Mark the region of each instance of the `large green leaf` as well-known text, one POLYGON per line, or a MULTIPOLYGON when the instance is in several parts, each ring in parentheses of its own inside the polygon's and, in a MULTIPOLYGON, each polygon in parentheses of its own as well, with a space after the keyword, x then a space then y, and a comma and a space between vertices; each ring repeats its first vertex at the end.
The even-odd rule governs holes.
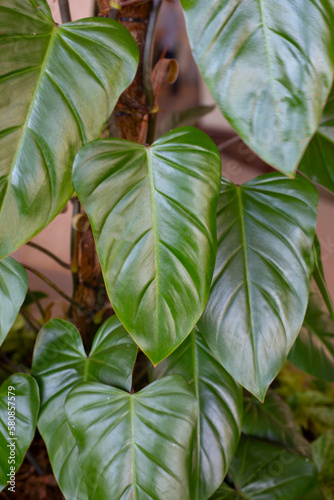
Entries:
POLYGON ((79 449, 79 456, 86 482, 89 500, 123 500, 127 499, 144 500, 189 500, 189 474, 191 466, 192 441, 196 423, 196 401, 186 381, 178 375, 172 375, 150 385, 138 393, 131 395, 117 389, 98 383, 82 384, 69 393, 66 403, 66 409, 79 449))
POLYGON ((101 18, 87 19, 59 26, 54 23, 46 0, 0 0, 0 93, 1 97, 0 138, 1 155, 0 164, 0 258, 4 257, 31 238, 50 222, 64 206, 73 192, 71 177, 72 164, 76 153, 83 144, 99 137, 103 127, 121 93, 130 83, 136 72, 138 57, 138 49, 134 40, 123 26, 108 19, 101 18))
POLYGON ((334 382, 334 323, 327 308, 316 284, 312 281, 311 294, 310 292, 309 302, 302 329, 289 355, 289 360, 299 368, 318 378, 334 382))
POLYGON ((171 374, 179 374, 185 377, 190 384, 196 396, 198 409, 196 433, 191 485, 191 500, 198 500, 207 499, 218 487, 222 483, 236 449, 240 435, 243 397, 241 388, 222 367, 208 347, 200 331, 196 327, 193 331, 177 350, 159 365, 153 372, 154 378, 159 378, 171 374))
POLYGON ((333 81, 334 41, 334 10, 332 0, 282 0, 278 1, 262 0, 181 0, 185 14, 187 29, 194 57, 214 99, 227 119, 246 143, 269 164, 288 174, 293 174, 308 143, 315 132, 319 123, 323 106, 328 96, 333 81))
POLYGON ((333 88, 324 110, 318 130, 311 141, 299 165, 298 169, 305 174, 308 178, 329 190, 334 192, 334 88, 333 88))
POLYGON ((137 349, 135 345, 116 317, 112 317, 105 322, 96 334, 89 357, 86 356, 80 335, 76 328, 71 324, 61 320, 51 320, 42 330, 37 339, 33 361, 32 371, 39 384, 41 396, 41 411, 38 423, 38 427, 46 444, 53 470, 61 489, 68 500, 87 500, 87 495, 78 458, 78 450, 66 417, 64 405, 67 396, 71 389, 80 383, 90 381, 98 381, 127 390, 131 389, 132 371, 137 349))
POLYGON ((221 195, 218 207, 218 251, 210 298, 199 325, 209 345, 229 373, 259 399, 263 400, 268 386, 279 371, 301 328, 308 301, 310 276, 313 265, 310 258, 317 214, 318 193, 311 183, 300 177, 292 181, 279 174, 266 174, 238 187, 227 180, 222 180, 221 195))
MULTIPOLYGON (((10 474, 13 470, 17 471, 21 465, 25 455, 30 445, 35 433, 37 420, 39 409, 39 395, 37 383, 33 378, 26 374, 14 374, 5 381, 0 388, 0 491, 4 489, 10 479, 10 474), (15 410, 15 426, 14 431, 12 425, 8 426, 8 422, 13 422, 13 414, 8 412, 13 412, 13 407, 15 410)), ((12 483, 9 487, 13 488, 12 483)))
POLYGON ((314 459, 319 471, 319 483, 320 489, 326 500, 334 500, 334 430, 329 430, 315 441, 312 444, 313 453, 314 459))
POLYGON ((317 469, 307 458, 301 457, 276 444, 244 436, 241 440, 235 456, 232 462, 229 474, 229 481, 235 485, 235 490, 224 484, 220 490, 213 496, 211 500, 234 500, 238 499, 257 500, 294 500, 298 498, 304 498, 302 495, 312 489, 317 484, 317 469))
POLYGON ((282 444, 291 450, 299 454, 310 458, 312 454, 310 445, 306 439, 298 432, 292 413, 289 407, 277 393, 269 391, 263 404, 254 398, 250 397, 246 397, 242 430, 244 434, 255 437, 282 444))
POLYGON ((200 130, 188 127, 175 130, 156 141, 151 148, 119 139, 97 141, 86 146, 79 152, 75 161, 73 178, 76 190, 91 222, 107 289, 113 308, 125 327, 143 351, 156 364, 170 354, 188 335, 200 317, 208 297, 216 254, 216 210, 219 194, 221 162, 218 149, 209 137, 200 130))
POLYGON ((28 287, 28 278, 26 272, 23 267, 12 258, 9 257, 0 262, 0 345, 2 344, 14 322, 25 299, 28 287))

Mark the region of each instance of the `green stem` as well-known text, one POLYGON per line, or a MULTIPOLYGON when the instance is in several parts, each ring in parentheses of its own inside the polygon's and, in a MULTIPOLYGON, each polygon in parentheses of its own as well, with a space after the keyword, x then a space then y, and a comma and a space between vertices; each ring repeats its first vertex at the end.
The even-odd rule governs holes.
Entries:
POLYGON ((61 15, 62 23, 66 23, 71 21, 71 17, 68 0, 59 0, 59 6, 61 15))
POLYGON ((235 136, 219 145, 218 146, 219 151, 223 151, 224 150, 231 145, 232 145, 242 140, 241 139, 239 136, 235 136))
POLYGON ((29 290, 28 289, 28 294, 31 298, 34 303, 35 303, 37 307, 40 312, 43 319, 45 318, 45 313, 38 299, 33 291, 29 290))
POLYGON ((22 264, 25 269, 33 273, 34 274, 43 281, 54 290, 67 301, 73 305, 77 308, 83 311, 85 311, 85 309, 82 305, 75 301, 64 292, 54 283, 41 273, 35 269, 28 265, 22 264))
POLYGON ((43 247, 37 244, 32 242, 28 242, 27 245, 37 250, 38 250, 51 258, 61 266, 64 268, 69 270, 71 266, 63 261, 50 251, 43 247))
MULTIPOLYGON (((78 259, 77 236, 77 232, 75 228, 74 228, 72 223, 71 234, 71 265, 70 267, 72 272, 73 290, 73 296, 74 296, 79 284, 78 269, 77 270, 78 264, 78 259), (75 259, 75 270, 73 270, 73 263, 75 259)), ((73 208, 72 221, 74 217, 80 213, 80 202, 77 197, 73 202, 73 208)))
POLYGON ((20 312, 24 318, 30 326, 35 332, 35 333, 39 333, 39 329, 32 320, 30 316, 26 310, 22 308, 20 312))
POLYGON ((150 110, 148 127, 147 138, 147 143, 152 144, 154 140, 157 114, 154 110, 155 98, 151 77, 153 68, 153 59, 155 35, 158 17, 162 3, 162 0, 154 0, 148 23, 146 38, 143 56, 143 82, 147 103, 150 110))

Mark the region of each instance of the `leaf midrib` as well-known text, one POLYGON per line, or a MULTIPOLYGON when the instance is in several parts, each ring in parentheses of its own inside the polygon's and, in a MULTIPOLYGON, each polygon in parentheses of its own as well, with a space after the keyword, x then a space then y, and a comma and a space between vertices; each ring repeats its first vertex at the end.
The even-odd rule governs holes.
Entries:
POLYGON ((54 39, 58 32, 58 27, 54 26, 50 32, 50 39, 42 62, 40 66, 40 73, 36 83, 36 86, 33 94, 31 100, 24 123, 22 127, 22 131, 20 137, 18 141, 18 146, 14 157, 8 173, 6 187, 5 191, 0 201, 0 211, 2 207, 8 192, 9 184, 14 169, 19 155, 23 146, 24 139, 28 126, 29 121, 35 105, 36 98, 39 92, 41 83, 44 76, 45 70, 48 64, 49 60, 49 56, 51 51, 53 47, 53 43, 54 39))
POLYGON ((134 412, 134 395, 129 395, 130 403, 130 410, 129 408, 130 415, 131 437, 130 436, 131 442, 131 448, 132 468, 132 477, 134 497, 134 500, 138 500, 137 489, 136 463, 135 438, 134 412))
POLYGON ((191 334, 191 342, 193 361, 193 376, 194 390, 196 398, 197 404, 197 424, 196 435, 197 439, 196 448, 197 446, 196 453, 197 462, 196 465, 196 495, 198 498, 199 492, 200 479, 201 451, 201 408, 200 401, 199 376, 199 369, 197 351, 196 339, 195 330, 193 330, 191 334))
MULTIPOLYGON (((276 80, 274 74, 272 63, 272 53, 268 33, 269 30, 265 11, 264 0, 257 0, 259 9, 260 19, 264 40, 264 45, 267 63, 272 89, 272 93, 275 106, 279 100, 276 94, 276 80)), ((279 127, 279 131, 282 136, 281 118, 279 113, 275 113, 279 127)))
POLYGON ((157 211, 157 207, 156 200, 154 195, 155 189, 154 174, 153 169, 152 152, 150 147, 146 148, 147 157, 148 179, 149 179, 150 191, 151 208, 153 223, 153 230, 155 246, 155 268, 156 290, 156 298, 157 302, 156 313, 156 321, 157 345, 159 345, 159 306, 158 302, 159 296, 159 256, 159 245, 158 232, 157 211))
POLYGON ((247 249, 247 242, 245 226, 243 206, 242 198, 241 193, 241 186, 236 186, 237 202, 238 205, 240 222, 241 238, 243 257, 244 267, 245 285, 247 302, 248 310, 249 310, 251 342, 252 343, 254 366, 255 376, 257 375, 258 369, 258 365, 257 360, 255 354, 254 333, 254 329, 252 313, 252 304, 250 290, 250 284, 249 271, 247 249))

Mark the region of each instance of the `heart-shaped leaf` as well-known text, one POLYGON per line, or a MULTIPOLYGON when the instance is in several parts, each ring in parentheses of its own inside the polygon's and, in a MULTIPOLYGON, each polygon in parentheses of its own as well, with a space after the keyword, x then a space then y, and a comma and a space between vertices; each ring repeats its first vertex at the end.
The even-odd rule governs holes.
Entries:
POLYGON ((319 471, 319 487, 326 500, 333 500, 334 496, 334 473, 333 475, 334 467, 334 430, 329 430, 312 443, 312 447, 314 459, 319 471))
POLYGON ((235 489, 224 484, 220 490, 213 496, 211 500, 234 500, 238 499, 259 500, 295 500, 299 498, 304 498, 302 495, 312 489, 317 484, 317 469, 308 459, 292 453, 282 446, 249 437, 242 437, 229 472, 229 483, 233 482, 235 489))
POLYGON ((302 172, 311 180, 331 191, 334 192, 334 89, 333 87, 322 116, 319 128, 311 141, 298 167, 298 169, 302 172))
POLYGON ((136 72, 138 57, 138 49, 133 38, 121 24, 102 18, 87 19, 59 26, 54 23, 46 0, 0 0, 0 93, 1 97, 0 140, 1 149, 0 170, 0 258, 4 257, 23 244, 48 224, 62 209, 73 192, 71 177, 72 165, 76 153, 83 144, 99 137, 103 127, 120 95, 132 80, 136 72))
POLYGON ((86 356, 80 335, 76 328, 71 324, 62 320, 52 320, 48 322, 38 335, 34 354, 32 371, 39 384, 41 396, 41 410, 38 423, 38 427, 46 444, 52 467, 60 487, 68 500, 87 500, 87 495, 78 458, 78 450, 66 417, 64 405, 67 396, 71 389, 80 383, 90 381, 98 381, 130 391, 132 380, 132 371, 137 351, 136 346, 116 317, 112 317, 105 322, 96 334, 89 357, 86 356))
POLYGON ((218 149, 209 137, 200 130, 191 127, 178 129, 161 138, 149 147, 118 139, 96 141, 84 147, 78 154, 75 161, 73 179, 76 191, 90 219, 109 297, 116 313, 135 341, 155 365, 170 354, 188 335, 200 317, 208 297, 216 254, 216 220, 215 216, 219 193, 221 161, 218 149))
POLYGON ((0 345, 2 344, 14 322, 25 299, 28 287, 28 279, 27 274, 23 267, 12 258, 8 257, 0 262, 0 345))
POLYGON ((79 448, 79 458, 86 481, 89 500, 117 500, 130 499, 142 500, 153 499, 176 500, 189 500, 189 474, 191 466, 192 443, 196 422, 196 401, 186 381, 178 375, 172 375, 150 385, 138 393, 131 395, 120 390, 98 383, 82 384, 71 391, 66 402, 66 411, 79 448))
POLYGON ((241 428, 242 404, 243 400, 241 388, 223 368, 208 347, 200 331, 196 327, 183 344, 152 372, 155 379, 171 374, 180 374, 189 382, 196 396, 198 408, 196 437, 195 437, 190 499, 195 500, 207 499, 223 481, 238 444, 241 428))
POLYGON ((318 378, 334 382, 334 323, 315 282, 313 280, 307 310, 301 331, 292 349, 289 354, 289 360, 299 368, 318 378))
POLYGON ((278 174, 266 174, 238 187, 227 180, 222 180, 221 195, 218 207, 218 253, 210 297, 204 313, 199 323, 199 327, 211 348, 228 372, 248 390, 262 401, 269 385, 280 369, 300 331, 308 302, 310 277, 313 266, 310 257, 316 224, 318 195, 313 185, 301 176, 294 180, 289 180, 278 174))
POLYGON ((303 456, 311 458, 312 454, 310 444, 298 431, 291 411, 289 407, 277 393, 269 391, 264 402, 263 404, 254 398, 248 397, 245 398, 244 414, 242 428, 244 434, 255 437, 282 444, 293 452, 294 451, 303 456))
POLYGON ((283 0, 277 1, 255 0, 181 0, 185 14, 187 29, 194 57, 214 99, 227 119, 242 138, 254 151, 268 163, 288 174, 293 174, 308 143, 318 126, 323 106, 328 96, 333 81, 334 43, 334 9, 332 0, 283 0))
POLYGON ((11 494, 15 492, 15 480, 12 473, 18 470, 30 445, 35 433, 39 407, 39 395, 37 383, 33 378, 26 374, 16 374, 12 375, 0 386, 0 491, 2 491, 10 481, 11 494), (14 421, 15 426, 11 425, 14 421))

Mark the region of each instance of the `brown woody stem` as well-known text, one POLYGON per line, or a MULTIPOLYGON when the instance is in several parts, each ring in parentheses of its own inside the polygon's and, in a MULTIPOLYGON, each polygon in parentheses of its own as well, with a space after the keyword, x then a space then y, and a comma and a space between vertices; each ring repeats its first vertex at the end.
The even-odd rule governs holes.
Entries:
POLYGON ((149 17, 144 51, 143 56, 143 82, 148 106, 150 111, 146 143, 152 144, 154 140, 157 116, 157 110, 154 110, 155 98, 151 77, 153 69, 153 63, 154 45, 157 22, 160 10, 162 4, 162 0, 154 0, 152 10, 149 17))

